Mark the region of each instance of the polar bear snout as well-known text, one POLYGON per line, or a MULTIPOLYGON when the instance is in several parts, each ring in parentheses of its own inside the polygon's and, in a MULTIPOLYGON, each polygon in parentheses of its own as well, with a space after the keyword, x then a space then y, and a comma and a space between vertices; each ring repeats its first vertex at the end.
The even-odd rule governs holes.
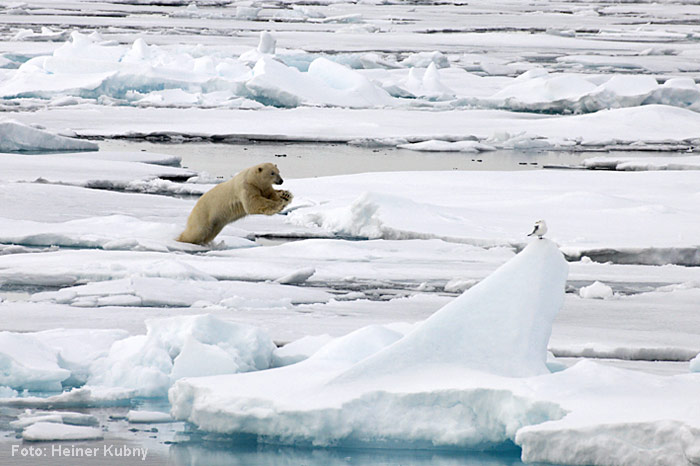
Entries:
POLYGON ((283 184, 284 180, 278 175, 277 176, 274 182, 272 182, 276 185, 280 185, 283 184))

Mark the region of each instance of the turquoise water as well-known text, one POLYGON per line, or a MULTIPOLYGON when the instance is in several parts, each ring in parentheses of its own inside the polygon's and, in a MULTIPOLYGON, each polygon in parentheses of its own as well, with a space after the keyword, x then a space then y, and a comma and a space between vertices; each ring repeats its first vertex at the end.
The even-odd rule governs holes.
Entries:
MULTIPOLYGON (((183 422, 131 424, 125 420, 128 410, 169 411, 167 399, 134 399, 129 406, 90 408, 75 407, 56 410, 75 411, 91 414, 98 418, 105 439, 97 441, 73 441, 27 442, 9 426, 9 422, 14 420, 26 409, 17 407, 0 407, 0 464, 16 466, 95 465, 118 465, 123 466, 140 465, 155 466, 166 465, 189 466, 269 466, 368 466, 372 465, 397 466, 512 466, 525 465, 520 460, 520 449, 512 443, 505 444, 496 452, 472 452, 456 450, 402 449, 374 448, 370 445, 356 448, 308 448, 259 443, 254 436, 221 437, 197 431, 192 425, 183 422), (136 453, 127 456, 117 456, 113 454, 125 449, 136 453), (77 452, 90 450, 96 453, 93 457, 80 456, 77 452), (147 451, 144 459, 137 452, 147 451), (30 450, 34 452, 40 451, 42 455, 30 454, 30 450)), ((33 411, 38 414, 46 409, 55 411, 48 407, 33 411)))
POLYGON ((247 443, 233 444, 205 442, 173 444, 169 451, 169 460, 176 465, 200 465, 219 466, 242 465, 290 465, 323 466, 368 465, 403 466, 407 465, 422 466, 515 466, 525 464, 520 461, 520 450, 515 446, 507 452, 499 453, 468 453, 456 451, 402 450, 393 450, 362 448, 355 449, 297 448, 247 443))

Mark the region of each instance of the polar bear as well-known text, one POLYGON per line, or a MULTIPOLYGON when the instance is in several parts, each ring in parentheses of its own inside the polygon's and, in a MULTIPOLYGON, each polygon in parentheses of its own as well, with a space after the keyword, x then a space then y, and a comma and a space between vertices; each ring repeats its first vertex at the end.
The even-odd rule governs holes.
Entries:
POLYGON ((272 184, 279 185, 283 183, 278 167, 271 163, 263 163, 243 170, 227 181, 216 186, 207 192, 198 200, 188 218, 186 229, 178 236, 177 241, 203 245, 213 240, 226 225, 249 214, 261 214, 272 215, 279 212, 290 203, 293 197, 289 191, 273 189, 272 184))

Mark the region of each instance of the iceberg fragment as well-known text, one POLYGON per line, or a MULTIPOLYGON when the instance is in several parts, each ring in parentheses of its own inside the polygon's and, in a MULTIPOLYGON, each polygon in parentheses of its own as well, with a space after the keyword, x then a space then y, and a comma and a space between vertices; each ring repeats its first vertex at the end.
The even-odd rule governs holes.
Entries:
POLYGON ((213 377, 180 379, 169 391, 173 417, 194 423, 202 430, 230 434, 254 434, 261 440, 328 446, 367 444, 382 446, 440 447, 453 446, 475 449, 499 448, 512 442, 519 427, 562 417, 565 412, 556 404, 533 399, 527 390, 512 389, 514 377, 548 374, 546 348, 552 322, 562 303, 568 266, 558 248, 548 240, 535 240, 516 257, 406 334, 381 326, 366 327, 329 343, 302 362, 261 372, 213 377))
POLYGON ((368 379, 424 368, 447 365, 452 367, 472 369, 512 377, 523 377, 549 373, 546 365, 547 349, 552 323, 563 303, 565 282, 568 275, 568 266, 562 254, 550 240, 534 240, 520 253, 488 277, 439 310, 412 332, 392 346, 355 366, 342 376, 341 380, 368 379))
POLYGON ((59 350, 44 343, 34 335, 9 332, 0 332, 0 386, 4 386, 19 390, 23 389, 47 391, 60 391, 62 382, 70 377, 70 371, 59 366, 59 350))
POLYGON ((210 315, 199 315, 147 320, 147 334, 134 336, 117 341, 112 346, 108 356, 95 362, 92 367, 92 374, 88 382, 92 385, 133 389, 140 395, 149 397, 165 395, 171 382, 181 377, 210 375, 266 369, 270 366, 275 345, 265 331, 259 328, 228 322, 210 315))

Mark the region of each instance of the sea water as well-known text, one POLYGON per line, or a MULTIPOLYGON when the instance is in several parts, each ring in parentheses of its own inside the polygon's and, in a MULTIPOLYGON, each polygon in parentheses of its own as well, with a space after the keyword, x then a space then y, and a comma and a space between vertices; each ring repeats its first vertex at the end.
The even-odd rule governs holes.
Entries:
POLYGON ((390 147, 365 147, 343 144, 266 142, 242 144, 190 143, 157 143, 142 141, 118 140, 99 141, 100 151, 145 151, 175 155, 182 158, 181 166, 200 172, 204 171, 213 176, 227 179, 244 168, 264 162, 277 163, 284 178, 301 178, 340 175, 368 172, 397 171, 492 170, 512 170, 539 169, 549 167, 576 167, 587 156, 582 153, 558 151, 493 151, 476 153, 454 152, 422 152, 390 147))

